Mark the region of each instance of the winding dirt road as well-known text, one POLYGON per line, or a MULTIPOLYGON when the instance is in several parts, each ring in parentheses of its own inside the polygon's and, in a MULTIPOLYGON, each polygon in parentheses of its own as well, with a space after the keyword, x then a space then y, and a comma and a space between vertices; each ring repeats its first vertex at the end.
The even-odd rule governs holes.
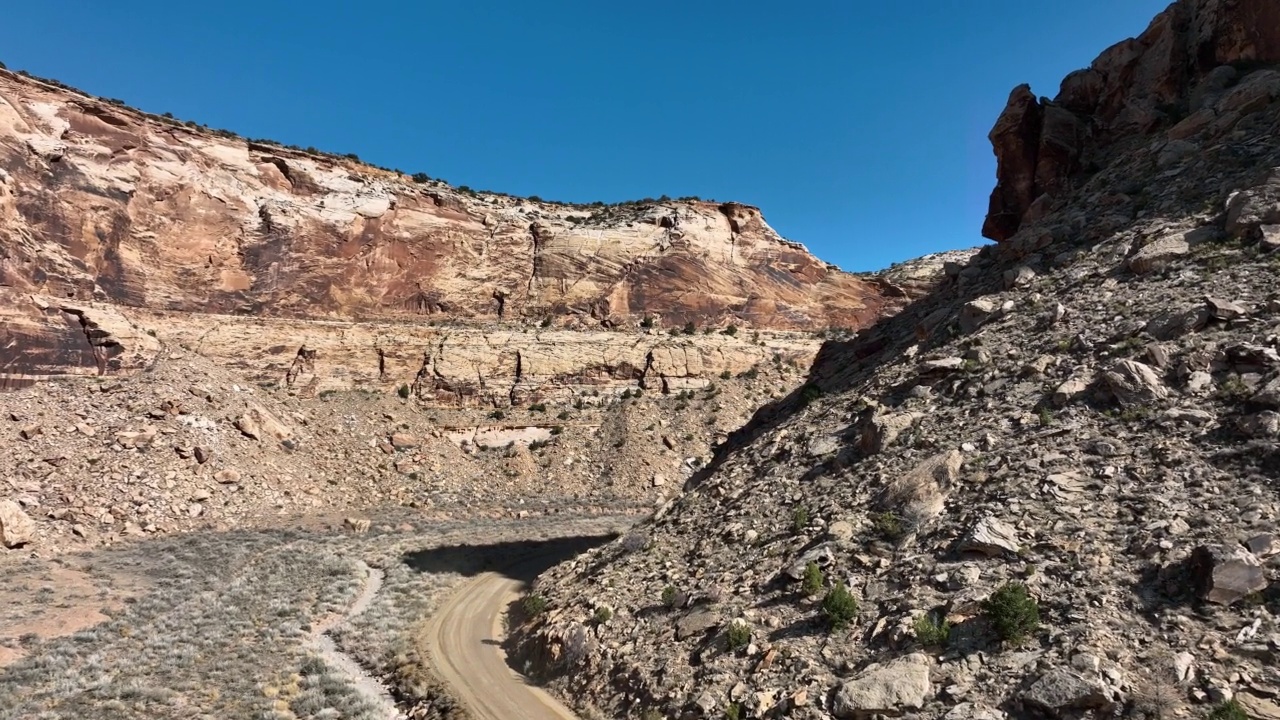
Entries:
POLYGON ((434 614, 427 627, 426 640, 437 673, 476 720, 577 720, 577 716, 541 689, 530 684, 510 668, 500 644, 503 638, 502 621, 503 610, 522 591, 522 583, 497 573, 484 573, 458 588, 434 614))

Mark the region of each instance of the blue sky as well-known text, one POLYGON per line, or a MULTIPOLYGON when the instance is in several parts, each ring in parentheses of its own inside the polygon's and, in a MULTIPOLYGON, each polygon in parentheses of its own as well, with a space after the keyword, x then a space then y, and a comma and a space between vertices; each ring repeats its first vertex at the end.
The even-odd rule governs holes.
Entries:
POLYGON ((358 154, 371 162, 481 188, 580 202, 691 195, 756 204, 779 232, 849 270, 870 270, 929 252, 976 245, 995 166, 986 135, 1014 85, 1028 81, 1038 94, 1053 96, 1063 75, 1090 62, 1104 47, 1141 32, 1166 1, 933 0, 885 3, 826 0, 792 3, 708 0, 619 3, 582 0, 460 2, 224 0, 214 4, 147 0, 43 0, 6 6, 0 29, 0 61, 153 111, 292 144, 358 154))

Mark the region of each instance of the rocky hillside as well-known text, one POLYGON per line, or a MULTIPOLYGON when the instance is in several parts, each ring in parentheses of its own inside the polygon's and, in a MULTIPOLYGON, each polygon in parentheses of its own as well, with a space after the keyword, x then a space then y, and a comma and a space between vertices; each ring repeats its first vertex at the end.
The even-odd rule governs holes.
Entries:
POLYGON ((1179 0, 1141 36, 1108 49, 1089 69, 1069 76, 1056 100, 1039 99, 1019 87, 992 134, 1000 173, 985 231, 1002 242, 947 268, 948 284, 851 341, 827 343, 800 390, 761 409, 664 508, 630 535, 554 569, 538 580, 512 649, 585 712, 611 717, 864 718, 877 715, 986 720, 1008 717, 1205 716, 1273 720, 1280 716, 1280 163, 1280 19, 1271 0, 1179 0))
MULTIPOLYGON (((227 327, 243 317, 289 319, 268 327, 288 329, 282 337, 263 337, 261 324, 243 326, 263 341, 259 348, 220 347, 206 337, 205 350, 241 357, 287 343, 296 354, 299 334, 330 346, 344 335, 323 321, 488 326, 495 323, 577 329, 742 327, 760 331, 805 331, 863 327, 906 303, 905 291, 875 277, 846 274, 774 232, 754 206, 695 200, 569 205, 454 188, 440 181, 372 167, 355 159, 251 140, 148 114, 50 82, 0 70, 0 286, 10 293, 0 308, 0 372, 9 386, 74 370, 135 370, 149 358, 145 345, 106 327, 147 312, 166 313, 165 324, 227 327), (87 320, 99 325, 85 343, 85 310, 91 302, 105 308, 87 320)), ((399 332, 365 338, 358 357, 330 356, 326 360, 358 374, 370 358, 401 351, 415 372, 423 366, 421 349, 437 340, 420 336, 411 351, 396 346, 399 332)), ((585 358, 575 372, 593 373, 599 358, 585 358)))
POLYGON ((0 542, 43 554, 113 543, 121 539, 264 522, 277 513, 361 514, 371 508, 414 508, 428 516, 451 517, 578 513, 602 506, 616 512, 648 513, 678 491, 682 483, 710 458, 710 447, 725 440, 760 404, 782 397, 804 379, 799 357, 780 350, 777 359, 694 386, 668 391, 635 389, 616 394, 586 392, 556 407, 537 402, 503 410, 423 406, 410 397, 367 390, 323 391, 306 397, 275 381, 257 383, 194 352, 169 346, 145 372, 133 376, 41 383, 0 395, 0 530, 0 542), (6 502, 30 520, 18 539, 3 510, 6 502))

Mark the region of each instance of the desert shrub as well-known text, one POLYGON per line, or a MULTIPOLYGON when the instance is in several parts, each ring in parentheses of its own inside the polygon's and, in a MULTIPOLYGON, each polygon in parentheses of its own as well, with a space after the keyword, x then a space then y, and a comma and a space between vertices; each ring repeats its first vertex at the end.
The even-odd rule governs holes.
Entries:
POLYGON ((506 416, 505 412, 499 409, 497 409, 489 413, 488 417, 491 419, 500 420, 504 419, 506 416))
POLYGON ((833 586, 824 597, 821 608, 822 613, 832 631, 838 631, 847 627, 858 616, 859 606, 856 599, 844 584, 840 582, 833 586))
POLYGON ((950 637, 951 625, 943 618, 937 618, 930 614, 925 614, 915 620, 913 627, 917 641, 924 647, 940 647, 946 645, 950 637))
POLYGON ((1115 417, 1126 423, 1134 423, 1150 419, 1154 415, 1155 411, 1153 407, 1142 405, 1126 407, 1115 414, 1115 417))
POLYGON ((726 720, 741 720, 742 716, 742 707, 739 703, 731 702, 726 706, 725 715, 726 720))
POLYGON ((401 399, 408 399, 410 395, 410 386, 407 384, 403 384, 398 388, 397 393, 401 399))
POLYGON ((532 412, 545 412, 547 408, 546 403, 534 403, 529 406, 529 410, 532 412))
POLYGON ((571 418, 570 411, 564 410, 557 414, 557 419, 562 420, 567 420, 571 418))
POLYGON ((1134 716, 1147 718, 1149 720, 1170 720, 1183 714, 1184 696, 1181 688, 1162 673, 1154 677, 1147 677, 1137 684, 1133 697, 1134 716))
POLYGON ((791 518, 792 522, 791 527, 793 534, 800 534, 809 526, 809 512, 806 506, 798 505, 793 508, 791 518))
POLYGON ((726 634, 726 640, 729 651, 734 652, 746 648, 750 641, 751 637, 751 629, 746 623, 735 621, 730 623, 729 627, 726 634))
POLYGON ((1025 585, 1018 583, 1007 583, 995 591, 983 604, 983 613, 1002 640, 1011 644, 1019 644, 1038 629, 1040 621, 1038 603, 1029 593, 1025 585))
POLYGON ((417 183, 426 183, 431 180, 430 176, 425 173, 417 172, 412 175, 412 180, 417 183))
POLYGON ((732 378, 732 375, 730 371, 726 369, 720 375, 721 380, 728 380, 732 378))
POLYGON ((1238 376, 1232 375, 1222 382, 1216 392, 1216 397, 1225 403, 1234 404, 1240 403, 1246 400, 1251 396, 1252 392, 1248 385, 1238 376))
POLYGON ((677 597, 677 591, 675 587, 671 585, 667 585, 663 590, 661 594, 661 600, 663 607, 672 608, 675 606, 677 597))
POLYGON ((547 601, 543 596, 536 594, 531 594, 526 596, 522 602, 522 607, 525 613, 529 617, 536 617, 542 614, 547 609, 548 605, 547 601))
POLYGON ((725 335, 731 336, 735 336, 738 332, 738 326, 731 324, 721 332, 725 335))
POLYGON ((825 579, 823 572, 816 562, 810 561, 805 568, 802 583, 802 592, 807 597, 817 595, 824 585, 825 579))
POLYGON ((807 384, 801 389, 799 397, 802 406, 806 406, 819 399, 823 393, 819 386, 812 384, 807 384))
POLYGON ((613 614, 612 610, 606 606, 599 606, 594 613, 594 619, 596 623, 601 624, 607 623, 612 618, 613 614))
POLYGON ((654 319, 650 315, 645 315, 642 319, 640 323, 640 327, 647 329, 653 328, 655 323, 654 319))
POLYGON ((872 516, 872 526, 879 535, 888 540, 895 541, 901 538, 905 534, 902 519, 897 514, 887 511, 872 516))
POLYGON ((554 436, 562 434, 563 430, 562 426, 556 426, 551 428, 550 433, 554 436))
POLYGON ((1209 716, 1210 720, 1249 720, 1249 717, 1241 705, 1234 699, 1223 702, 1214 707, 1209 716))
POLYGON ((683 331, 685 335, 692 335, 696 333, 696 326, 694 322, 688 321, 684 327, 683 331))

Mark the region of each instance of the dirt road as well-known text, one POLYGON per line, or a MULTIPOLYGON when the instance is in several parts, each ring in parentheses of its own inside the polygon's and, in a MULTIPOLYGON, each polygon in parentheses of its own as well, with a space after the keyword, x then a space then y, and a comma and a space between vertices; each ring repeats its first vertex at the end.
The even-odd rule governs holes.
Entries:
POLYGON ((403 720, 404 716, 398 709, 387 687, 377 679, 372 676, 351 657, 338 649, 328 632, 344 621, 359 615, 368 609, 380 590, 384 576, 381 570, 372 568, 360 563, 366 575, 365 583, 360 594, 345 614, 328 618, 317 624, 312 633, 312 647, 329 666, 336 669, 349 680, 376 710, 378 717, 388 720, 403 720))
POLYGON ((476 577, 458 589, 434 615, 428 626, 426 635, 429 652, 434 661, 434 670, 476 720, 578 720, 573 713, 541 689, 530 685, 509 667, 500 644, 503 637, 502 614, 509 603, 518 596, 522 588, 521 582, 497 573, 486 573, 476 577))

